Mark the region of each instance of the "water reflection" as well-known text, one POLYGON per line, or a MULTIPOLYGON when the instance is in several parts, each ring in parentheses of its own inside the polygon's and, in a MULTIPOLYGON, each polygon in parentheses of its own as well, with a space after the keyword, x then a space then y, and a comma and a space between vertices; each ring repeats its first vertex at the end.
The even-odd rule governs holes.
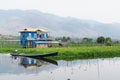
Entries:
MULTIPOLYGON (((56 62, 58 62, 58 66, 55 65, 55 62, 52 63, 42 60, 44 62, 37 63, 37 60, 40 61, 39 59, 34 59, 34 60, 30 58, 31 59, 26 58, 28 59, 22 57, 15 59, 10 58, 10 56, 6 55, 0 55, 0 80, 33 80, 33 79, 36 80, 69 80, 120 80, 120 75, 119 77, 120 71, 120 58, 114 58, 98 59, 80 60, 74 60, 70 61, 60 60, 56 62), (29 66, 36 66, 39 65, 36 69, 36 67, 31 69, 26 68, 29 66), (40 64, 44 66, 45 67, 40 66, 40 64), (27 67, 22 67, 26 65, 27 65, 27 67)), ((45 59, 46 61, 46 58, 45 59)))
POLYGON ((49 63, 56 65, 58 65, 58 63, 54 60, 48 59, 43 57, 42 59, 42 57, 38 58, 34 58, 24 57, 19 56, 21 57, 17 56, 19 57, 13 56, 12 55, 12 59, 17 60, 19 65, 24 66, 24 68, 29 69, 34 69, 35 68, 47 66, 49 63))

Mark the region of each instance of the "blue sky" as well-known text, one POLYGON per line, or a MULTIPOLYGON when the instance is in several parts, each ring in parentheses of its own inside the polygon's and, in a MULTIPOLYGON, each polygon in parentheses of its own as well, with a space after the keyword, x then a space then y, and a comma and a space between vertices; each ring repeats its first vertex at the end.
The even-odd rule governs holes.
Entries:
POLYGON ((43 12, 55 14, 59 16, 68 17, 74 17, 80 19, 94 20, 99 21, 105 23, 111 23, 113 22, 120 23, 120 0, 0 0, 0 9, 6 9, 4 10, 13 9, 23 9, 21 10, 35 9, 40 11, 43 12))

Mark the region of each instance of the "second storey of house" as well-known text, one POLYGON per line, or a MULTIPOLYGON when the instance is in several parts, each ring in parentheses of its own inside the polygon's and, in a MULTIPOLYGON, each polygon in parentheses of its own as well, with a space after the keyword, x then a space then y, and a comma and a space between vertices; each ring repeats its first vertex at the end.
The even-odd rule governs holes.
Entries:
POLYGON ((46 30, 38 28, 26 28, 22 31, 20 31, 20 40, 48 40, 49 38, 49 32, 46 30))

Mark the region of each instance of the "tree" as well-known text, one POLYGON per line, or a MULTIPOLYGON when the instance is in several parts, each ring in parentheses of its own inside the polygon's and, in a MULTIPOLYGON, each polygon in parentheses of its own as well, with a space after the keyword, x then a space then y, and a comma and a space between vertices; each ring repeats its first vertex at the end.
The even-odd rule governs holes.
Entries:
POLYGON ((69 37, 67 37, 67 41, 71 41, 71 38, 69 37))
POLYGON ((104 44, 105 42, 105 38, 102 36, 101 36, 97 38, 97 43, 104 44))
POLYGON ((62 41, 65 42, 67 41, 66 37, 64 36, 63 35, 62 41))
POLYGON ((90 43, 94 41, 93 40, 92 38, 88 38, 88 42, 90 43))
POLYGON ((82 43, 87 43, 88 42, 88 38, 86 37, 82 39, 82 43))
POLYGON ((66 42, 71 41, 71 38, 69 37, 62 36, 64 37, 55 38, 55 40, 59 41, 59 40, 63 42, 66 42))
POLYGON ((93 39, 85 37, 82 39, 82 43, 91 43, 93 39))
POLYGON ((111 46, 112 44, 112 39, 109 37, 108 36, 105 40, 105 44, 108 46, 111 46))

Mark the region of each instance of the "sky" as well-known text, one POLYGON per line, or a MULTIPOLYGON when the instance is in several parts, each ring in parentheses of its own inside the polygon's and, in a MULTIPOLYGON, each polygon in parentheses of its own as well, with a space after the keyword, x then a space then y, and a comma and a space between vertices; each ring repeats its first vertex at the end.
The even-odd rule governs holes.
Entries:
POLYGON ((35 9, 41 11, 41 12, 50 13, 60 16, 65 17, 72 17, 80 19, 89 20, 94 20, 105 23, 120 23, 120 0, 0 0, 0 9, 6 10, 11 9, 17 9, 26 10, 35 9))

